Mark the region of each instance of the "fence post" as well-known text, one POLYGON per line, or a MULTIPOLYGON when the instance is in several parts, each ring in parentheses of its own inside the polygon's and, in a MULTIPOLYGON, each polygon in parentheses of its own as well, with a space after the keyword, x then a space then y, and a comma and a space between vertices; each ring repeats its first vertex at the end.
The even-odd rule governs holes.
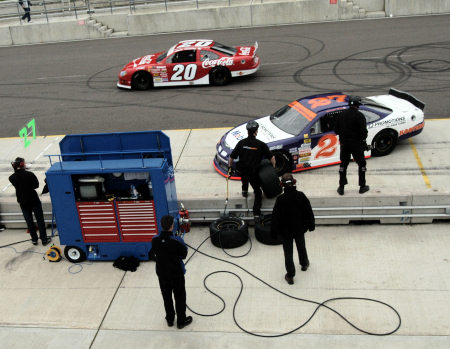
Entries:
POLYGON ((48 15, 47 11, 46 6, 45 0, 43 1, 44 9, 46 16, 47 24, 49 22, 48 15))
MULTIPOLYGON (((77 12, 76 5, 75 1, 77 0, 73 0, 74 4, 73 7, 75 14, 77 20, 77 12)), ((70 4, 70 1, 69 2, 70 4)))

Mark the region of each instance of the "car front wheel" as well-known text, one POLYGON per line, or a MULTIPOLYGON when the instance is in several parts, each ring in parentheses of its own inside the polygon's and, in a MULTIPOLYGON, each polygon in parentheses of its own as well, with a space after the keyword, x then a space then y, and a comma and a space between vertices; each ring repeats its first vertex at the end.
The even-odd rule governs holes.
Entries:
POLYGON ((148 72, 144 71, 139 71, 134 74, 132 78, 131 85, 132 89, 139 90, 148 90, 152 85, 151 75, 148 72))

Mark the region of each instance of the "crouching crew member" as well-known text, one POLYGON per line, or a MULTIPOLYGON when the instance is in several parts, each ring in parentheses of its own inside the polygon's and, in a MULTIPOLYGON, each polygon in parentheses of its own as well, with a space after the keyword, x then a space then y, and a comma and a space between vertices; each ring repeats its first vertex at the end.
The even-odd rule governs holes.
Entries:
POLYGON ((15 188, 17 200, 20 206, 28 228, 33 245, 38 245, 38 237, 33 219, 33 213, 34 213, 37 223, 39 231, 39 236, 44 246, 51 242, 51 238, 47 237, 45 222, 41 202, 35 189, 39 188, 39 181, 33 172, 26 170, 26 164, 24 158, 17 157, 11 164, 15 172, 8 179, 15 188))
POLYGON ((186 258, 188 250, 182 238, 173 235, 174 219, 171 215, 164 215, 161 220, 161 224, 163 231, 152 239, 152 252, 155 257, 156 263, 156 272, 158 276, 161 291, 163 298, 166 315, 165 318, 169 327, 173 326, 176 312, 177 318, 177 326, 180 330, 192 322, 192 316, 186 316, 186 299, 185 280, 184 276, 185 272, 184 262, 182 260, 186 258), (175 299, 175 310, 173 304, 172 293, 175 299))
POLYGON ((239 141, 229 157, 229 175, 231 172, 231 167, 233 160, 239 158, 237 164, 237 168, 241 176, 242 188, 242 196, 247 198, 249 182, 253 189, 255 197, 254 199, 253 212, 255 219, 258 220, 261 214, 262 196, 261 184, 258 174, 260 164, 262 159, 265 158, 269 159, 274 168, 275 166, 275 158, 270 151, 266 144, 256 138, 258 132, 259 124, 255 121, 249 121, 246 126, 248 137, 239 141))
POLYGON ((295 239, 300 264, 302 271, 306 271, 310 265, 306 249, 304 234, 308 231, 315 231, 315 219, 310 202, 303 192, 297 190, 295 185, 296 181, 290 173, 287 173, 282 176, 281 183, 284 189, 284 193, 277 197, 272 214, 271 232, 272 238, 276 239, 279 234, 282 238, 286 272, 285 279, 291 286, 294 282, 293 278, 296 272, 293 259, 293 242, 295 239))
POLYGON ((364 156, 364 152, 367 148, 366 139, 368 134, 365 117, 358 109, 361 103, 361 98, 357 96, 349 96, 349 109, 342 113, 337 119, 335 123, 335 133, 339 135, 340 147, 340 153, 339 184, 337 191, 340 195, 344 195, 344 187, 347 183, 347 169, 352 155, 355 161, 358 165, 359 185, 360 186, 359 193, 362 194, 369 191, 369 186, 366 185, 365 175, 366 171, 366 161, 364 156))

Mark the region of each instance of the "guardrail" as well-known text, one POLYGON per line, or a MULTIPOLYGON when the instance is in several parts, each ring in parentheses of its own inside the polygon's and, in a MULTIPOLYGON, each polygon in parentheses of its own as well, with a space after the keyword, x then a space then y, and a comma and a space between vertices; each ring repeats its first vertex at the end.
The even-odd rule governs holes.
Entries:
MULTIPOLYGON (((147 10, 152 7, 165 7, 165 12, 169 11, 169 4, 174 5, 186 5, 190 4, 197 9, 212 3, 224 6, 233 6, 232 0, 49 0, 35 1, 31 0, 32 6, 30 6, 32 18, 45 18, 48 23, 52 17, 69 16, 74 16, 77 20, 79 16, 87 15, 91 16, 95 13, 99 12, 103 14, 108 13, 112 14, 122 12, 134 13, 134 12, 147 10)), ((0 19, 17 19, 21 22, 24 11, 18 1, 9 1, 7 2, 0 2, 0 19)), ((248 0, 249 3, 263 3, 264 0, 248 0)), ((234 3, 241 3, 247 0, 235 0, 234 3)))

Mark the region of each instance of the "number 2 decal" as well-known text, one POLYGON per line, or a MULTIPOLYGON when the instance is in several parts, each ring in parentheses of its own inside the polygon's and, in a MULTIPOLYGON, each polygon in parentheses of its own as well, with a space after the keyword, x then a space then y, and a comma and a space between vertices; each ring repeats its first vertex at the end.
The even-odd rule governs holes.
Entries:
POLYGON ((320 138, 317 145, 319 149, 315 157, 317 159, 321 157, 330 157, 334 155, 336 151, 338 141, 336 135, 332 134, 328 134, 320 138))
POLYGON ((181 64, 176 64, 173 68, 174 73, 171 78, 171 80, 175 81, 179 81, 183 79, 184 77, 184 80, 192 80, 194 79, 196 74, 197 66, 196 64, 190 64, 185 67, 185 66, 181 64), (183 73, 184 70, 184 75, 183 73))

